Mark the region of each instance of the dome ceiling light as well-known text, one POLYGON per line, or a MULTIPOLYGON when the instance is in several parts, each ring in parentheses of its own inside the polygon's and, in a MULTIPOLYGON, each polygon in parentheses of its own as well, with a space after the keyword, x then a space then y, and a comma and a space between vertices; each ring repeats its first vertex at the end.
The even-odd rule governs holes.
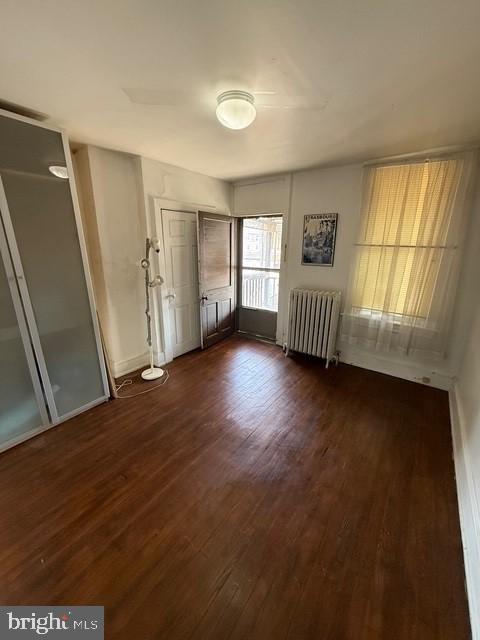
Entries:
POLYGON ((254 103, 254 96, 246 91, 234 90, 221 93, 217 98, 216 116, 220 123, 227 128, 238 130, 246 128, 255 120, 256 114, 256 109, 254 103))

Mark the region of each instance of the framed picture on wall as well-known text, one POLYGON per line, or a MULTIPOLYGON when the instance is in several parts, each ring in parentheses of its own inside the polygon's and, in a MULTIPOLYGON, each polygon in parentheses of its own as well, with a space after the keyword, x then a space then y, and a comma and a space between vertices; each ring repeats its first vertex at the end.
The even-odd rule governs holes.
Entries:
POLYGON ((338 213, 326 213, 324 214, 304 215, 303 241, 302 254, 302 264, 306 265, 333 266, 337 225, 338 213))

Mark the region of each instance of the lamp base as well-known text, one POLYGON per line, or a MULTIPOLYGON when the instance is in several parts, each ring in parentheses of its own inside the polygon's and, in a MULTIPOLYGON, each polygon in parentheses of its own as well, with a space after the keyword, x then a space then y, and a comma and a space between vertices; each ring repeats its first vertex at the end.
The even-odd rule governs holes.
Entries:
POLYGON ((150 367, 142 372, 141 375, 142 378, 147 381, 154 380, 161 378, 164 374, 164 370, 160 368, 154 367, 150 367))

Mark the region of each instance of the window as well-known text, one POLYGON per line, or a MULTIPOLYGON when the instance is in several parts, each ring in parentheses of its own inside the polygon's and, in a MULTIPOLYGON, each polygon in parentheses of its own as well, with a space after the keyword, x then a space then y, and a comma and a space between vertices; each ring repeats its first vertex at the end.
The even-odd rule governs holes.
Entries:
POLYGON ((257 218, 244 218, 242 222, 242 253, 241 260, 242 306, 251 308, 278 311, 278 297, 281 254, 282 216, 266 216, 257 218))
POLYGON ((369 167, 366 170, 359 236, 357 241, 351 282, 342 322, 341 339, 353 344, 379 350, 396 350, 408 355, 414 354, 443 357, 447 350, 449 329, 453 310, 459 270, 459 248, 465 227, 470 188, 476 165, 475 152, 462 152, 447 158, 393 165, 369 167))
POLYGON ((352 301, 353 307, 397 315, 428 318, 432 309, 433 295, 440 271, 443 253, 454 247, 447 246, 447 237, 452 211, 451 202, 456 190, 458 179, 457 160, 445 160, 376 168, 369 187, 367 208, 364 212, 358 247, 357 264, 352 301))

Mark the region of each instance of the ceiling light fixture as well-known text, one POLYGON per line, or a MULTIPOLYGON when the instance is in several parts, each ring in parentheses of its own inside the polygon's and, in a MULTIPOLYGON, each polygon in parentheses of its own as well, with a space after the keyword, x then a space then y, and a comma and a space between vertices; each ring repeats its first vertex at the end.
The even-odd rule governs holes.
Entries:
POLYGON ((216 114, 217 118, 222 125, 228 128, 237 130, 246 128, 255 120, 256 112, 253 95, 245 91, 233 90, 221 93, 217 98, 217 103, 216 114))
POLYGON ((50 173, 59 178, 66 179, 68 179, 68 172, 66 166, 52 165, 48 167, 50 173))

